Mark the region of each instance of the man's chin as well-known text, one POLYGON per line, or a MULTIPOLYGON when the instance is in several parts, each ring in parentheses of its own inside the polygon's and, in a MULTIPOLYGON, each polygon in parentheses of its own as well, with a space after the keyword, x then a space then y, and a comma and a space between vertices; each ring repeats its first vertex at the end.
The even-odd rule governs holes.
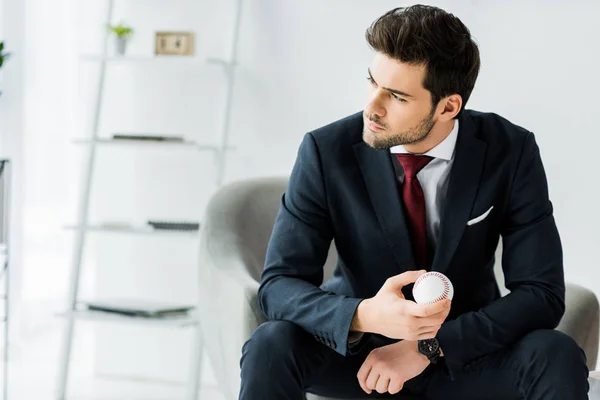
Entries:
POLYGON ((390 148, 385 141, 382 141, 381 138, 378 138, 376 133, 372 131, 367 128, 364 128, 362 137, 364 142, 368 145, 374 149, 381 150, 389 149, 390 148))

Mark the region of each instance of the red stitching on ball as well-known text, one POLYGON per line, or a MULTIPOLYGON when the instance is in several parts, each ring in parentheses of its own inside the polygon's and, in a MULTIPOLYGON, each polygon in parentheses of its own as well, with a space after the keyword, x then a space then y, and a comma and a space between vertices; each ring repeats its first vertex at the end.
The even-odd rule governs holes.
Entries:
POLYGON ((443 300, 445 298, 447 298, 450 290, 450 285, 448 280, 445 276, 440 273, 431 271, 433 272, 431 272, 427 273, 420 276, 415 283, 414 286, 413 290, 416 290, 419 285, 424 279, 427 276, 433 276, 437 277, 443 282, 444 286, 444 290, 442 295, 432 301, 432 303, 435 302, 443 300))

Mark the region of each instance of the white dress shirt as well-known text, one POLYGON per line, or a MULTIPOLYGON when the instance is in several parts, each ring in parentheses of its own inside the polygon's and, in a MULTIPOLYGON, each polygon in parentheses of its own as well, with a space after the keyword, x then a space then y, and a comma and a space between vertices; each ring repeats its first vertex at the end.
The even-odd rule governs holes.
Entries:
MULTIPOLYGON (((459 126, 459 121, 455 120, 454 127, 448 136, 434 148, 423 154, 435 158, 416 175, 423 190, 426 204, 426 220, 428 237, 428 241, 435 248, 439 237, 440 229, 441 215, 449 181, 449 175, 453 161, 459 126)), ((395 162, 398 182, 402 185, 404 178, 404 172, 399 162, 395 162)), ((402 146, 396 146, 389 149, 392 154, 411 154, 402 146)))

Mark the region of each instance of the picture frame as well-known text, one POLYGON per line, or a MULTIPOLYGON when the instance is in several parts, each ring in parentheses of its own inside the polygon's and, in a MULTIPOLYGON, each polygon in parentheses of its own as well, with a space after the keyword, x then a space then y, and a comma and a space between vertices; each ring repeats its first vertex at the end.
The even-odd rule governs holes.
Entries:
POLYGON ((195 34, 192 32, 160 31, 155 33, 155 55, 170 55, 193 56, 195 52, 195 34))

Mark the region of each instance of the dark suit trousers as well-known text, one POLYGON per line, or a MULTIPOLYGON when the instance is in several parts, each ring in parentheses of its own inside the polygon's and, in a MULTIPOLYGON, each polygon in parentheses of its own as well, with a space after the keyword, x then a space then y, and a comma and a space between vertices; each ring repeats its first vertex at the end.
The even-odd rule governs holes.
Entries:
POLYGON ((380 336, 373 335, 360 344, 360 352, 345 357, 319 342, 308 333, 293 323, 282 321, 269 321, 258 328, 244 346, 242 351, 240 400, 303 400, 306 392, 337 398, 355 399, 364 398, 483 400, 487 399, 510 400, 514 399, 541 400, 580 400, 587 399, 588 384, 585 354, 569 336, 554 330, 539 330, 526 335, 517 343, 501 351, 490 354, 468 364, 458 376, 451 380, 442 363, 431 365, 420 375, 408 381, 399 395, 373 393, 369 396, 360 388, 356 375, 364 360, 373 349, 386 344, 380 336))

